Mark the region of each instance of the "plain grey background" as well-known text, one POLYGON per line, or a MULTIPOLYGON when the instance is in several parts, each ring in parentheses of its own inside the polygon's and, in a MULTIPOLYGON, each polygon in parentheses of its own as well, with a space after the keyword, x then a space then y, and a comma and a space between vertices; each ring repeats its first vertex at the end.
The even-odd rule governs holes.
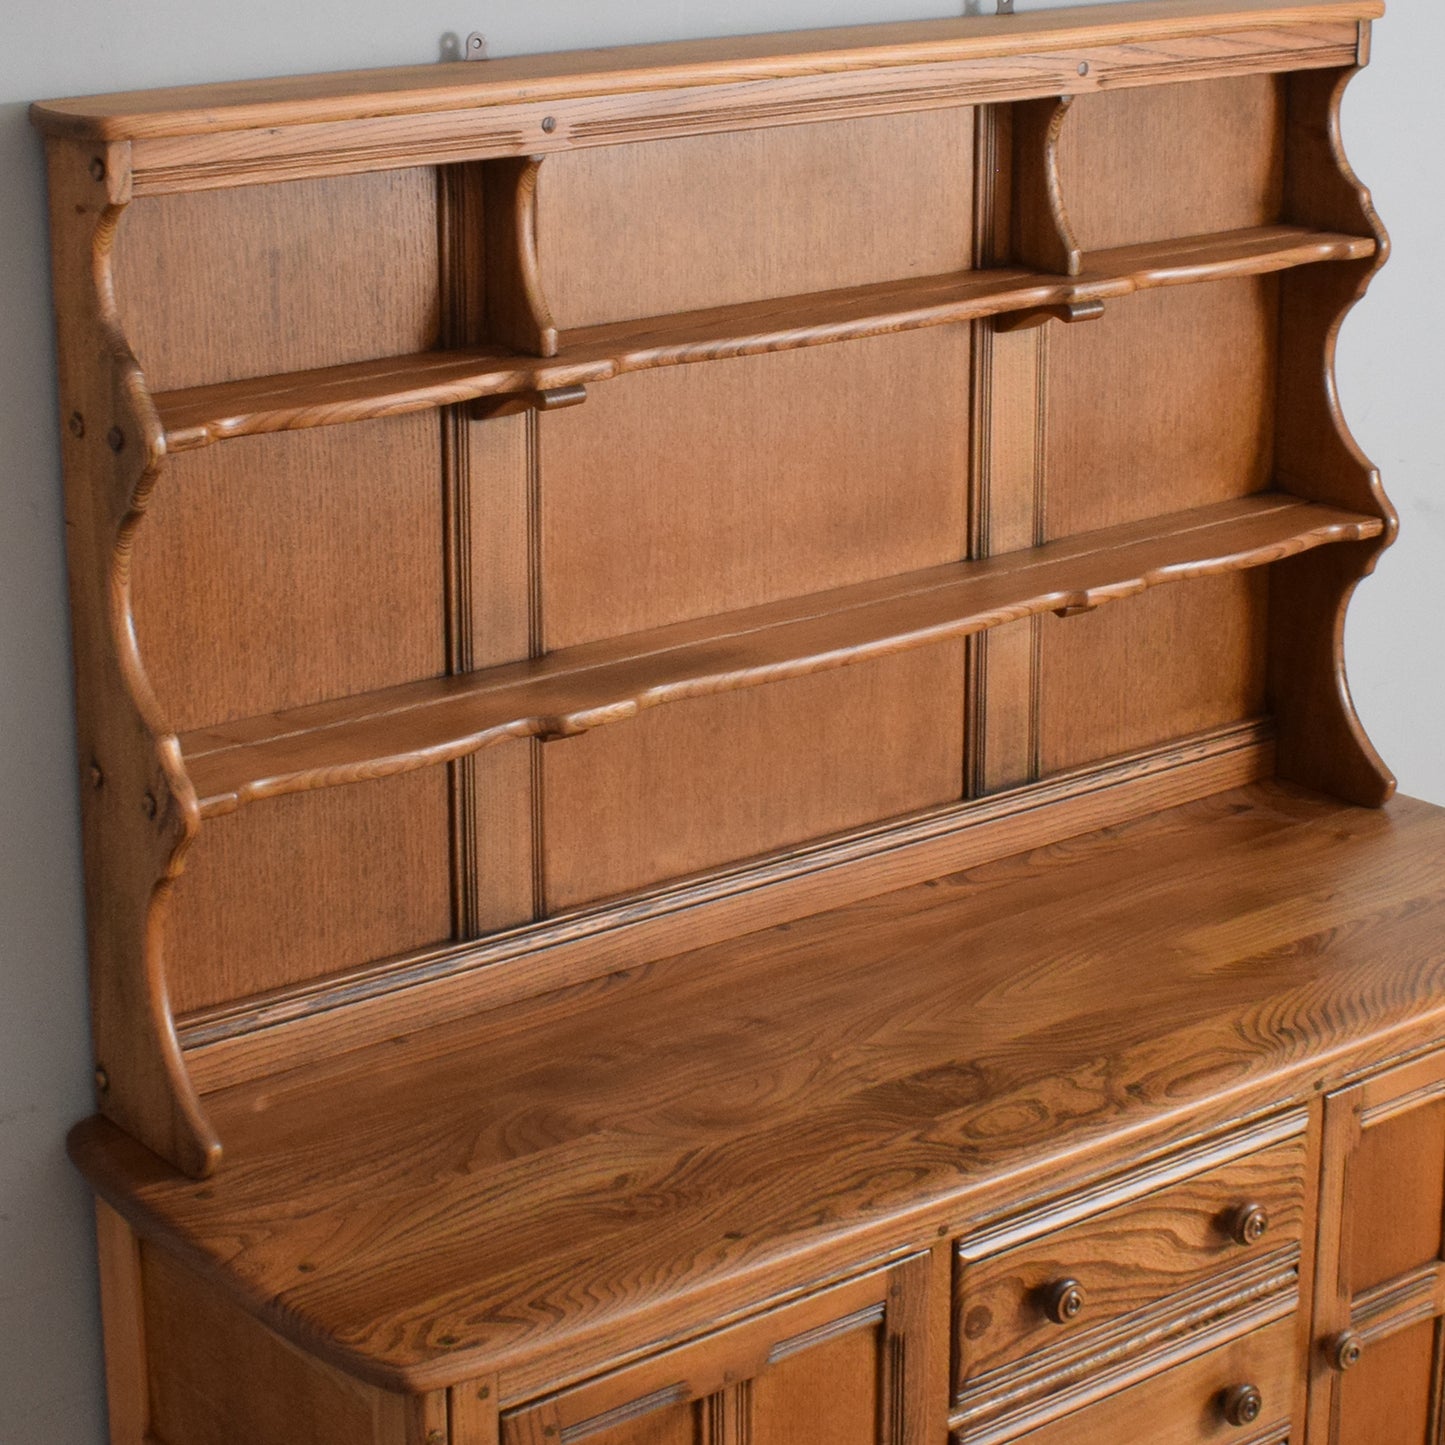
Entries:
MULTIPOLYGON (((28 100, 140 87, 429 61, 439 58, 444 37, 484 29, 495 54, 957 14, 979 5, 908 0, 636 0, 629 5, 563 0, 6 0, 0 18, 0 633, 0 1445, 99 1445, 104 1438, 102 1374, 88 1196, 63 1155, 64 1130, 90 1109, 83 936, 57 435, 40 144, 25 120, 28 100)), ((1445 641, 1438 615, 1445 550, 1445 505, 1435 472, 1444 450, 1440 347, 1445 321, 1437 260, 1445 213, 1438 101, 1439 57, 1445 53, 1445 7, 1426 0, 1403 0, 1377 29, 1373 67, 1353 83, 1345 115, 1349 152, 1395 238, 1396 256, 1344 328, 1339 377, 1345 412, 1403 515, 1403 538, 1356 596, 1347 637, 1352 686, 1367 727, 1406 791, 1445 805, 1445 641)), ((1018 0, 1021 10, 1044 9, 1050 0, 1018 0)))

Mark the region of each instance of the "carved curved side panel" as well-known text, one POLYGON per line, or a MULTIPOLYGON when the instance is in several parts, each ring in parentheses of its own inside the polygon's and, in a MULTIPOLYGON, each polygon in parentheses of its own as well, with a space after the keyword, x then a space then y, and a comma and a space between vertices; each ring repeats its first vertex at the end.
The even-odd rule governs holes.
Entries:
POLYGON ((485 279, 488 338, 521 352, 542 357, 556 356, 559 345, 558 333, 543 290, 537 240, 537 188, 543 157, 524 157, 486 162, 481 165, 486 241, 485 279))
POLYGON ((1074 98, 1067 96, 1019 103, 1012 108, 1013 148, 1012 249, 1015 263, 1048 273, 1075 276, 1082 272, 1083 256, 1064 203, 1059 165, 1059 141, 1074 98))
POLYGON ((1345 673, 1343 646, 1346 609, 1357 583, 1372 571, 1382 550, 1393 541, 1399 521, 1382 488, 1379 473, 1354 440, 1341 412, 1335 378, 1336 346, 1342 323, 1388 255, 1389 241, 1366 191, 1345 158, 1340 129, 1340 108, 1346 86, 1357 70, 1297 73, 1289 78, 1286 136, 1285 220, 1374 238, 1375 256, 1359 262, 1301 268, 1282 277, 1275 466, 1276 485, 1297 495, 1379 517, 1385 525, 1379 540, 1334 549, 1329 556, 1299 557, 1272 569, 1270 693, 1279 728, 1278 770, 1282 776, 1362 805, 1379 806, 1391 797, 1396 782, 1364 733, 1352 701, 1345 673))
POLYGON ((99 1105, 103 1113, 183 1171, 199 1178, 215 1169, 220 1151, 185 1066, 174 1028, 164 972, 163 931, 169 895, 199 824, 199 809, 174 735, 164 723, 137 650, 131 603, 131 557, 134 538, 164 460, 164 437, 138 366, 116 324, 110 260, 118 220, 129 197, 128 146, 92 147, 52 140, 49 150, 52 241, 65 436, 66 496, 84 825, 93 1027, 99 1105))

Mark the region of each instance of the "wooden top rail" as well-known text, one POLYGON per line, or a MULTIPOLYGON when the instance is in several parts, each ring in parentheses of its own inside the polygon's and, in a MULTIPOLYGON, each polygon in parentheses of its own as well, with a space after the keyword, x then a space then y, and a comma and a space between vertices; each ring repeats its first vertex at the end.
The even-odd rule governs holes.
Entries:
POLYGON ((1086 6, 1000 17, 977 17, 826 29, 514 57, 485 62, 424 65, 151 90, 37 102, 31 118, 45 133, 101 140, 133 140, 391 116, 398 117, 458 109, 898 67, 1037 53, 1078 45, 1108 46, 1149 40, 1378 18, 1385 12, 1382 0, 1158 0, 1154 3, 1086 6))

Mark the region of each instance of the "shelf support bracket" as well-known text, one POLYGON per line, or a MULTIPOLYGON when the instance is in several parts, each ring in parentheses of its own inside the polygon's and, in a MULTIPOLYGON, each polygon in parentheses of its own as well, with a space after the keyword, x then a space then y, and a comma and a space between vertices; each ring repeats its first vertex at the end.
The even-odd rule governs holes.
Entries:
POLYGON ((1004 333, 1022 331, 1037 328, 1052 320, 1062 321, 1066 324, 1074 324, 1101 319, 1106 308, 1103 301, 1090 301, 1070 302, 1011 313, 1005 313, 995 317, 995 330, 1004 333))

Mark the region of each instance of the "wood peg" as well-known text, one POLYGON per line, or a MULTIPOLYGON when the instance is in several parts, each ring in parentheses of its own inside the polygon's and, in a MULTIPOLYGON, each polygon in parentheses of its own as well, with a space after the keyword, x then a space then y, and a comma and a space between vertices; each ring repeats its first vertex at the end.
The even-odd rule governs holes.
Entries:
POLYGON ((588 394, 586 385, 573 385, 542 390, 482 397, 469 403, 468 414, 470 420, 487 420, 533 410, 544 412, 558 410, 581 404, 587 400, 588 394))
POLYGON ((1002 314, 994 318, 994 331, 1006 333, 1022 331, 1043 326, 1049 321, 1056 320, 1069 324, 1096 320, 1104 316, 1105 303, 1098 300, 1067 303, 1002 314))

